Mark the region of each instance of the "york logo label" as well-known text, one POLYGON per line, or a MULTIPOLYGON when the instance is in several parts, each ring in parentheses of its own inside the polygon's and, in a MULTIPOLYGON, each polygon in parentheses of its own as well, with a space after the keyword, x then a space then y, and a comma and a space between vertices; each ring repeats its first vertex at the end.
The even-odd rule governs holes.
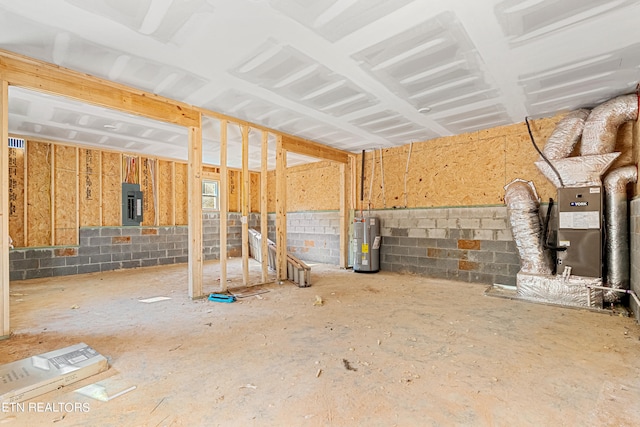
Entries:
POLYGON ((581 207, 588 206, 588 202, 570 202, 570 206, 575 207, 581 207))

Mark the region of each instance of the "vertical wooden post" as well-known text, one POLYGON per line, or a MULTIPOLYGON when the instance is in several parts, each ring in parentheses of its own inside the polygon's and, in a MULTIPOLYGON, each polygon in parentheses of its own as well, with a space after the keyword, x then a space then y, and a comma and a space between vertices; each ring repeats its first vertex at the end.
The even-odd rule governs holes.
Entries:
POLYGON ((28 217, 28 206, 27 191, 26 191, 28 183, 28 159, 27 161, 28 153, 28 148, 29 142, 25 140, 25 145, 23 153, 23 175, 24 179, 23 184, 23 204, 24 208, 23 223, 23 238, 24 246, 27 247, 28 237, 28 229, 27 225, 28 217))
POLYGON ((340 220, 340 268, 346 269, 348 266, 348 240, 349 221, 348 214, 348 195, 347 186, 349 183, 348 177, 349 165, 342 163, 339 165, 340 173, 340 197, 339 195, 340 203, 340 214, 339 212, 340 220))
POLYGON ((248 161, 249 137, 248 139, 249 129, 247 125, 242 125, 241 129, 242 131, 242 172, 241 213, 241 219, 242 231, 241 235, 242 241, 242 251, 243 285, 249 285, 249 258, 248 235, 249 195, 250 176, 249 174, 248 161))
POLYGON ((228 178, 227 155, 227 120, 220 120, 220 129, 221 133, 220 138, 220 183, 219 187, 220 201, 219 211, 220 213, 220 222, 219 226, 220 230, 220 288, 222 292, 227 292, 227 237, 228 199, 228 178))
POLYGON ((0 339, 8 338, 10 334, 9 299, 9 291, 10 287, 9 274, 9 165, 8 159, 9 155, 8 144, 8 83, 5 81, 0 81, 0 90, 0 339))
POLYGON ((262 131, 261 171, 260 192, 260 215, 261 221, 260 225, 261 235, 261 252, 262 256, 261 260, 262 274, 261 279, 264 284, 268 279, 268 246, 267 242, 268 238, 268 208, 267 204, 268 198, 268 184, 267 180, 268 176, 268 132, 262 131))
POLYGON ((76 170, 76 196, 75 201, 76 207, 75 212, 76 210, 75 242, 78 246, 80 242, 79 239, 80 217, 80 148, 76 147, 75 151, 76 161, 76 166, 75 164, 76 170))
POLYGON ((172 197, 172 208, 170 224, 169 225, 175 226, 176 224, 176 178, 175 161, 172 161, 171 164, 172 186, 173 186, 172 197))
POLYGON ((192 299, 201 297, 203 294, 203 266, 202 243, 203 239, 202 230, 202 138, 201 117, 197 126, 189 127, 188 174, 188 237, 189 243, 188 272, 188 283, 189 295, 192 299))
POLYGON ((55 146, 51 143, 49 143, 50 155, 51 162, 50 167, 50 205, 51 209, 50 214, 51 219, 50 242, 51 247, 56 245, 56 221, 55 217, 56 207, 55 188, 56 184, 55 175, 55 163, 56 165, 55 146))
POLYGON ((287 210, 286 201, 286 192, 287 188, 286 173, 286 151, 283 147, 283 138, 279 134, 277 138, 276 155, 276 241, 277 255, 276 259, 277 271, 277 276, 278 280, 285 280, 287 277, 287 245, 286 214, 287 210))
POLYGON ((160 225, 160 217, 159 213, 160 209, 160 203, 159 180, 160 176, 159 172, 160 168, 160 159, 156 158, 152 160, 154 165, 153 176, 153 184, 152 186, 154 194, 153 195, 153 201, 155 214, 154 223, 155 227, 160 225))

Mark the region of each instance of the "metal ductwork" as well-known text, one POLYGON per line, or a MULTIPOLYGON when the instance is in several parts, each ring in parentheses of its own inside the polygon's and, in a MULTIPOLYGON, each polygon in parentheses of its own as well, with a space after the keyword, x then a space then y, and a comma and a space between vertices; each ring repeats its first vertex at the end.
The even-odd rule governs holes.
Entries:
POLYGON ((618 127, 625 122, 638 119, 638 104, 639 100, 637 94, 629 94, 612 99, 594 108, 585 123, 582 138, 580 156, 612 153, 615 148, 618 127))
MULTIPOLYGON (((636 182, 638 175, 636 166, 626 166, 614 170, 605 177, 604 182, 606 201, 606 209, 605 213, 606 227, 607 280, 606 287, 621 289, 629 289, 629 258, 630 254, 628 232, 627 192, 626 187, 628 183, 636 182)), ((604 292, 604 301, 609 302, 619 302, 622 295, 618 292, 609 290, 604 292)))
POLYGON ((521 262, 521 272, 531 274, 551 274, 550 259, 542 244, 542 229, 539 214, 539 205, 537 193, 532 183, 519 179, 512 182, 505 187, 505 201, 512 230, 513 237, 517 247, 521 262))

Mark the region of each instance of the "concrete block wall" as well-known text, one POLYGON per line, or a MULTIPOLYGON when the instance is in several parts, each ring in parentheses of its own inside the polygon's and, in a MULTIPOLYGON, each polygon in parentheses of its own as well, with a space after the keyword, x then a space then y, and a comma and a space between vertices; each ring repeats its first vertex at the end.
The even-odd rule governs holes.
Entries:
POLYGON ((464 207, 458 208, 407 209, 373 211, 371 215, 379 217, 381 221, 382 244, 380 250, 380 270, 419 274, 424 276, 490 284, 496 283, 515 286, 517 273, 520 269, 520 261, 510 229, 506 207, 464 207))
MULTIPOLYGON (((633 199, 630 204, 630 265, 630 288, 638 295, 640 295, 640 199, 633 199)), ((632 298, 630 300, 630 307, 634 314, 636 321, 640 322, 640 308, 632 298)))
MULTIPOLYGON (((163 226, 161 227, 84 227, 80 229, 80 245, 71 247, 58 247, 15 249, 10 251, 10 280, 17 280, 88 273, 121 269, 181 263, 188 263, 188 226, 163 226)), ((203 213, 203 254, 205 260, 219 259, 220 247, 219 213, 203 213)), ((239 213, 230 213, 228 217, 228 253, 230 257, 241 255, 241 217, 239 213)), ((249 220, 250 227, 259 223, 259 215, 250 215, 249 220)))
MULTIPOLYGON (((340 261, 340 220, 339 211, 316 211, 312 212, 293 212, 287 213, 287 250, 303 261, 315 262, 338 265, 340 261)), ((268 214, 268 231, 269 239, 275 242, 275 214, 268 214)))

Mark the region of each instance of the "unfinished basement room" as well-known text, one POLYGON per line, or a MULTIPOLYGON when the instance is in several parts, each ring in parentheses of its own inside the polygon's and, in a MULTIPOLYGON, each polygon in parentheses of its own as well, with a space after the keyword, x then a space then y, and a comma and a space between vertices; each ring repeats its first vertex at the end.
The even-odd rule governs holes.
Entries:
POLYGON ((640 0, 0 0, 0 426, 335 426, 640 426, 640 189, 637 166, 640 156, 640 0))

